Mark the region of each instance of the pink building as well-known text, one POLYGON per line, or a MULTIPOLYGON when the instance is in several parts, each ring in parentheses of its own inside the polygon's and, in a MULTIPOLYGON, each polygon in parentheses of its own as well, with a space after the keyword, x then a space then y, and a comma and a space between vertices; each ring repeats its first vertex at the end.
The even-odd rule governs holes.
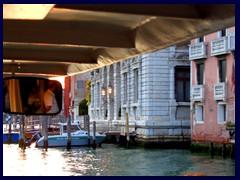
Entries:
POLYGON ((189 47, 189 57, 191 61, 191 134, 192 142, 207 143, 212 142, 221 144, 229 141, 229 131, 226 130, 226 122, 230 121, 235 123, 235 56, 235 27, 231 27, 202 37, 197 38, 191 41, 191 45, 189 47))

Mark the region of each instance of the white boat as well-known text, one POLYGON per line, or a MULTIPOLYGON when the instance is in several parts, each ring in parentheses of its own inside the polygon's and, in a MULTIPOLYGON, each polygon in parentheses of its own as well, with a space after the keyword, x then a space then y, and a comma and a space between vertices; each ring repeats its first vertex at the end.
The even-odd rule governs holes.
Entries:
MULTIPOLYGON (((78 122, 76 122, 71 124, 71 131, 75 131, 73 132, 71 132, 71 146, 84 146, 88 145, 88 132, 80 128, 80 123, 78 122)), ((58 135, 52 135, 48 136, 48 147, 66 147, 67 145, 68 140, 67 131, 67 123, 60 123, 60 134, 58 135)), ((96 145, 98 145, 104 140, 106 136, 105 134, 101 134, 97 132, 96 131, 95 140, 96 145)), ((44 147, 44 136, 37 141, 36 142, 36 147, 44 147)), ((93 143, 93 133, 94 132, 90 131, 90 145, 94 144, 93 143)))

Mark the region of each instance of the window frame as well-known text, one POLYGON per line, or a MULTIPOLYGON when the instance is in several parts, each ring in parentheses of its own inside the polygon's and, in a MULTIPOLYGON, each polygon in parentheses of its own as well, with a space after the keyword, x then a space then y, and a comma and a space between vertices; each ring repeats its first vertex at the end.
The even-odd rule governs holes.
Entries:
POLYGON ((134 76, 134 89, 133 87, 134 91, 134 101, 133 99, 134 103, 138 103, 139 95, 139 91, 138 93, 139 87, 139 70, 140 69, 136 68, 133 70, 134 76))
POLYGON ((204 106, 202 103, 196 103, 195 106, 195 120, 196 124, 204 124, 205 121, 204 114, 205 111, 204 106), (202 117, 200 121, 199 118, 199 117, 202 117), (199 115, 200 113, 201 115, 202 116, 199 115), (200 111, 202 112, 199 112, 200 111))
POLYGON ((227 61, 226 57, 220 57, 218 60, 218 82, 222 83, 220 82, 226 82, 227 78, 227 61), (225 62, 225 76, 223 73, 223 66, 222 62, 225 62))
POLYGON ((197 62, 196 65, 196 75, 197 85, 204 85, 205 81, 205 64, 202 60, 201 62, 197 62), (201 71, 200 73, 200 65, 203 65, 202 75, 200 75, 201 71), (202 77, 202 82, 199 81, 201 81, 200 76, 202 77))
POLYGON ((224 102, 219 102, 217 108, 217 120, 218 124, 224 124, 228 121, 227 116, 227 111, 228 113, 227 108, 228 108, 226 103, 224 102))
POLYGON ((219 31, 218 32, 218 38, 227 36, 228 33, 227 29, 223 29, 219 31))
POLYGON ((205 36, 201 36, 197 38, 196 37, 195 41, 196 45, 198 43, 205 42, 205 36))
POLYGON ((191 69, 190 71, 190 66, 175 66, 174 70, 175 74, 175 96, 176 102, 188 102, 192 101, 190 99, 191 88, 190 90, 190 73, 191 69), (178 86, 178 82, 183 82, 182 90, 183 94, 183 100, 178 100, 181 98, 178 98, 178 92, 179 88, 178 86), (178 72, 189 73, 189 76, 185 77, 179 77, 177 76, 178 72), (187 93, 187 82, 189 82, 189 90, 187 93))
POLYGON ((77 83, 77 89, 80 90, 84 89, 84 81, 82 80, 78 80, 77 83), (78 86, 82 85, 81 86, 81 87, 78 86))

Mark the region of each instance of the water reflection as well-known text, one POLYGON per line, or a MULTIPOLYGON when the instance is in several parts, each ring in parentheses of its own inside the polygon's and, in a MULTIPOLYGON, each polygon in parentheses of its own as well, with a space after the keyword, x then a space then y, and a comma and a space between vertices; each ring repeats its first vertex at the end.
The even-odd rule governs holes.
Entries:
POLYGON ((162 150, 156 149, 152 150, 139 148, 133 149, 128 149, 120 148, 112 144, 103 144, 101 148, 93 149, 85 147, 79 148, 74 148, 70 150, 66 150, 66 148, 57 148, 45 150, 32 147, 33 148, 28 148, 24 151, 20 150, 17 145, 9 145, 3 144, 3 175, 6 176, 77 176, 81 175, 86 176, 161 176, 177 176, 185 173, 196 172, 200 172, 212 176, 235 176, 235 161, 218 157, 211 158, 207 155, 193 154, 186 150, 162 150))

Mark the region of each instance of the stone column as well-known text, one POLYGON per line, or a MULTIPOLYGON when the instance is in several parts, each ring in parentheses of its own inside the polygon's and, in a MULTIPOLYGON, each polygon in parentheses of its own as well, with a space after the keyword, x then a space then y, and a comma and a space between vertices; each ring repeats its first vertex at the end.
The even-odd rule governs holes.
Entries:
POLYGON ((114 65, 113 78, 114 76, 113 81, 113 85, 114 93, 113 91, 114 101, 114 119, 117 120, 119 119, 119 111, 121 104, 121 85, 120 78, 121 80, 120 75, 120 63, 115 63, 114 65))
POLYGON ((137 117, 141 119, 142 111, 142 62, 141 64, 142 60, 140 55, 139 60, 138 75, 139 76, 138 79, 139 83, 138 90, 138 104, 137 117))
POLYGON ((113 65, 111 65, 107 67, 107 91, 108 91, 108 87, 112 86, 110 87, 112 87, 112 91, 111 95, 109 92, 107 92, 107 100, 108 104, 107 102, 108 112, 108 120, 111 120, 109 121, 113 120, 114 116, 114 91, 115 91, 113 83, 113 65))
POLYGON ((169 88, 170 92, 169 96, 170 100, 169 98, 170 114, 170 121, 172 122, 176 120, 176 107, 177 109, 176 105, 177 105, 175 97, 175 76, 174 67, 170 66, 169 65, 170 70, 169 71, 169 81, 170 79, 169 88))
POLYGON ((107 106, 106 101, 107 92, 106 91, 107 84, 105 83, 107 82, 106 77, 107 79, 106 72, 106 67, 103 67, 101 70, 101 77, 100 81, 101 97, 100 103, 101 103, 100 111, 100 115, 102 119, 105 119, 105 114, 107 106), (102 92, 103 88, 105 91, 105 96, 102 96, 102 92))

